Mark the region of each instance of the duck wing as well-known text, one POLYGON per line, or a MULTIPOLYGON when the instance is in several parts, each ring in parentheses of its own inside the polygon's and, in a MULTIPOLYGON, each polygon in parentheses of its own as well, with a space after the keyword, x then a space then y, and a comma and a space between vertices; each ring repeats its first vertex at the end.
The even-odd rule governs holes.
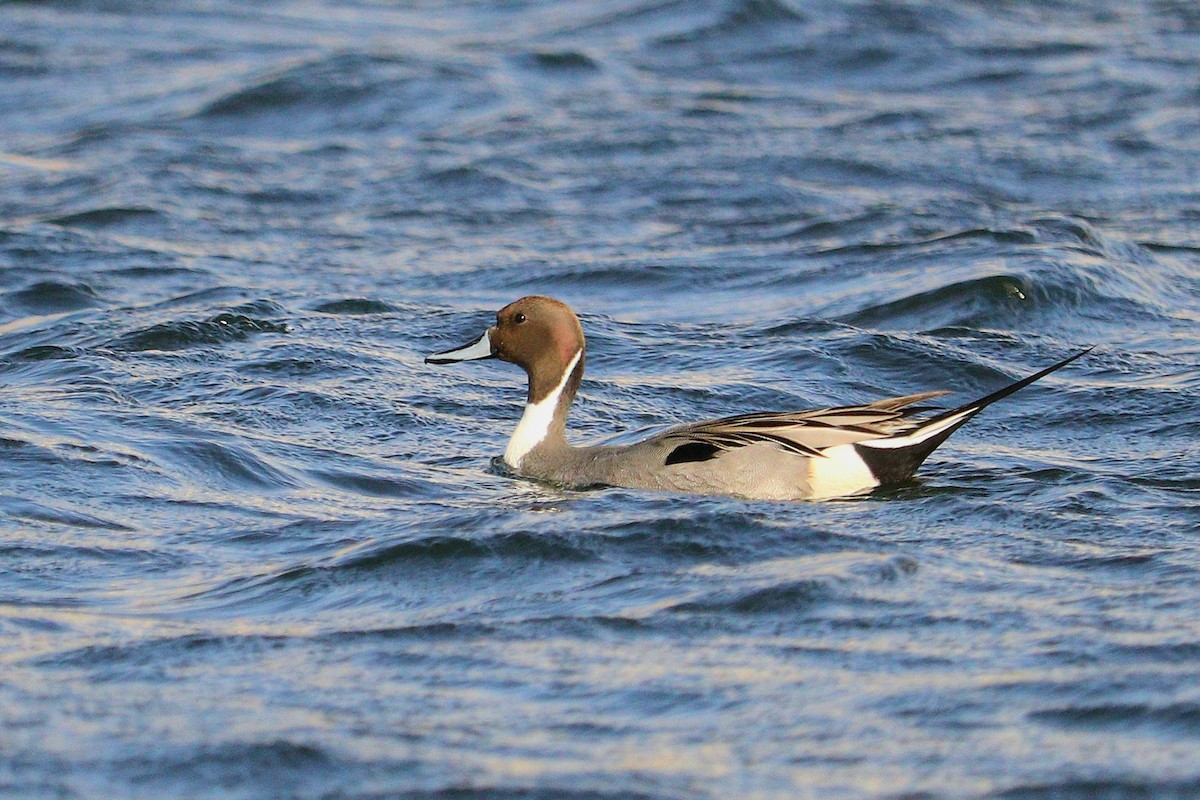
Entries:
POLYGON ((912 417, 935 409, 913 405, 949 393, 944 391, 931 391, 875 401, 869 404, 844 406, 793 412, 765 412, 744 414, 676 427, 652 437, 671 447, 664 465, 710 460, 729 450, 758 443, 770 443, 784 451, 807 457, 820 457, 826 448, 905 434, 915 430, 921 424, 912 417))
POLYGON ((965 405, 921 419, 914 419, 915 415, 933 410, 913 404, 948 392, 934 391, 881 400, 864 405, 837 407, 812 411, 740 415, 671 429, 657 437, 672 446, 665 459, 665 464, 710 460, 731 449, 761 442, 769 442, 786 451, 807 457, 824 456, 823 450, 851 443, 863 462, 881 482, 900 480, 912 474, 927 456, 956 430, 985 408, 1091 352, 1093 346, 965 405))

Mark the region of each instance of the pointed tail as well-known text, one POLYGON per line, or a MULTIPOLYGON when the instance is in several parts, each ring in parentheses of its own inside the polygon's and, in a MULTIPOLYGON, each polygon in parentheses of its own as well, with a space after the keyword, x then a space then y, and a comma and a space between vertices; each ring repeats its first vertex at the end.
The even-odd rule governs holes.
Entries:
POLYGON ((900 482, 909 478, 930 454, 954 432, 984 408, 1004 398, 1076 360, 1092 350, 1094 345, 1051 366, 970 403, 935 416, 923 422, 908 434, 856 443, 855 449, 881 484, 900 482))

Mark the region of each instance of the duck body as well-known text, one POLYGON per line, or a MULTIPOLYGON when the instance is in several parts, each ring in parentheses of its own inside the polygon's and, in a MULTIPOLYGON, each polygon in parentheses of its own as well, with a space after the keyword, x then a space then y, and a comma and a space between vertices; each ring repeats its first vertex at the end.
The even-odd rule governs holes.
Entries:
POLYGON ((658 437, 626 446, 547 447, 544 451, 532 453, 518 465, 507 464, 521 475, 569 487, 605 486, 703 494, 728 495, 752 499, 785 500, 817 499, 851 494, 875 487, 879 482, 869 479, 847 483, 842 491, 825 492, 813 479, 810 465, 796 457, 780 458, 773 445, 754 444, 731 451, 717 460, 664 464, 676 446, 658 437))
MULTIPOLYGON (((746 415, 675 427, 631 445, 573 447, 560 437, 550 437, 518 461, 505 461, 517 474, 567 486, 600 485, 777 500, 801 500, 848 496, 883 484, 856 449, 855 444, 888 436, 877 429, 892 430, 906 426, 904 409, 891 410, 869 406, 850 406, 809 412, 806 419, 791 413, 746 415), (787 432, 802 432, 814 455, 787 446, 787 432), (759 438, 765 431, 780 438, 759 438), (730 446, 711 443, 714 437, 730 446)), ((913 403, 938 393, 927 393, 889 401, 913 403)))
POLYGON ((524 367, 529 380, 525 411, 504 453, 505 464, 518 475, 569 487, 605 486, 779 500, 815 500, 849 496, 908 479, 935 448, 983 408, 1082 356, 1086 350, 983 398, 950 411, 937 412, 919 403, 947 393, 934 391, 880 400, 867 404, 802 411, 751 413, 677 426, 630 445, 571 446, 565 437, 566 418, 583 376, 586 343, 578 319, 568 306, 551 298, 530 295, 510 304, 497 313, 497 322, 473 343, 426 357, 432 365, 497 357, 524 367))

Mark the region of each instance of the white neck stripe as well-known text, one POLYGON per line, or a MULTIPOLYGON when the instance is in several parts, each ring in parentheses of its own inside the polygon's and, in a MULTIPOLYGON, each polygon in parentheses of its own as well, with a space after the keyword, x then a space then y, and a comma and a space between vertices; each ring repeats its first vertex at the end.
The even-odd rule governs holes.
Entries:
POLYGON ((504 460, 507 465, 515 469, 519 468, 523 458, 544 440, 550 429, 561 396, 582 354, 580 349, 568 364, 558 385, 541 401, 526 404, 523 415, 510 439, 504 455, 504 460))

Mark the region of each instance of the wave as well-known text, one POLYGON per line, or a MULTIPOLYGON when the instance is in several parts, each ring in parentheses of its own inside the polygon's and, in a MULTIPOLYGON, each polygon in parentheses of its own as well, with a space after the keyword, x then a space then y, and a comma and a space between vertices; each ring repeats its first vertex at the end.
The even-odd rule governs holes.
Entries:
POLYGON ((1188 798, 1200 795, 1200 779, 1168 780, 1126 778, 1070 779, 1052 782, 1022 784, 998 791, 989 796, 1000 800, 1094 800, 1098 798, 1188 798))
MULTIPOLYGON (((118 531, 131 531, 136 529, 129 525, 81 511, 57 506, 52 506, 10 496, 0 496, 0 512, 14 519, 44 522, 78 528, 118 531)), ((103 552, 93 550, 89 547, 89 552, 103 552)), ((7 550, 0 545, 0 551, 7 550)), ((119 556, 124 554, 114 553, 119 556)))
POLYGON ((475 112, 497 105, 504 93, 490 84, 488 74, 467 62, 428 60, 379 53, 341 52, 289 64, 243 79, 240 84, 223 92, 192 115, 190 120, 205 124, 206 131, 215 126, 244 131, 285 124, 292 133, 337 133, 349 127, 361 131, 390 129, 399 126, 413 131, 431 129, 468 108, 475 112))
POLYGON ((346 298, 335 300, 325 301, 313 307, 314 311, 325 314, 344 315, 361 315, 393 313, 398 310, 398 307, 383 301, 367 298, 346 298))
POLYGON ((4 355, 0 360, 0 364, 16 362, 35 362, 72 359, 78 357, 85 351, 80 348, 66 347, 55 345, 35 345, 4 355))
POLYGON ((805 22, 808 18, 801 10, 785 0, 735 0, 727 4, 724 10, 716 20, 685 31, 669 34, 658 39, 658 44, 669 45, 691 44, 724 37, 737 36, 744 34, 762 34, 764 30, 774 35, 783 32, 794 32, 796 24, 805 22))
POLYGON ((205 320, 184 320, 161 323, 120 336, 107 344, 108 349, 133 352, 150 351, 175 351, 201 346, 216 345, 246 340, 255 335, 265 333, 288 333, 287 324, 237 313, 223 312, 205 320))
POLYGON ((1034 721, 1062 726, 1094 729, 1112 727, 1127 731, 1131 728, 1147 726, 1165 733, 1173 731, 1193 735, 1200 734, 1200 704, 1188 702, 1178 702, 1162 705, 1154 705, 1143 703, 1108 703, 1072 705, 1033 711, 1028 716, 1034 721))
POLYGON ((0 295, 0 305, 7 306, 28 313, 45 315, 54 313, 74 311, 103 305, 103 300, 91 286, 83 283, 69 283, 52 280, 43 280, 21 289, 0 295))
POLYGON ((667 608, 674 612, 721 612, 737 614, 791 613, 836 598, 846 601, 846 594, 858 594, 859 588, 897 582, 917 570, 917 562, 910 557, 881 555, 847 551, 841 553, 781 559, 734 569, 708 567, 693 571, 687 577, 705 582, 711 578, 721 585, 717 590, 696 589, 688 599, 669 604, 667 608))
POLYGON ((459 561, 483 558, 510 557, 556 561, 584 561, 593 559, 596 553, 568 534, 550 534, 519 531, 478 537, 462 537, 447 535, 434 536, 392 544, 382 544, 378 547, 354 554, 324 569, 347 570, 373 570, 416 561, 459 561))
POLYGON ((427 487, 425 483, 414 479, 405 479, 396 474, 388 475, 367 474, 360 471, 354 472, 324 469, 308 470, 307 475, 331 486, 357 494, 381 497, 404 497, 421 496, 427 494, 427 487))
POLYGON ((403 59, 357 53, 343 53, 293 64, 253 78, 244 85, 207 104, 198 114, 205 117, 254 117, 297 106, 311 106, 326 110, 347 106, 360 100, 363 96, 386 86, 397 71, 403 72, 406 63, 403 59))
POLYGON ((582 51, 570 49, 552 50, 547 49, 530 52, 521 58, 519 62, 543 74, 552 75, 591 73, 600 71, 601 67, 598 61, 582 51))
POLYGON ((906 296, 900 299, 866 307, 838 318, 840 322, 861 327, 914 329, 965 327, 974 328, 994 326, 1004 312, 1022 308, 1024 303, 1044 299, 1046 294, 1024 277, 1006 275, 995 275, 944 285, 934 289, 906 296))
POLYGON ((154 208, 134 206, 108 206, 69 213, 48 218, 47 222, 67 227, 104 228, 161 217, 163 213, 154 208))
MULTIPOLYGON (((1186 281, 1186 271, 1159 260, 1151 249, 1100 233, 1082 220, 1036 219, 1028 227, 997 236, 994 231, 966 231, 922 240, 858 246, 882 253, 891 253, 892 269, 909 271, 911 288, 900 298, 868 303, 835 318, 859 327, 935 331, 950 329, 1046 329, 1047 325, 1066 325, 1078 331, 1080 318, 1108 326, 1114 320, 1159 322, 1177 312, 1170 299, 1177 296, 1180 307, 1189 303, 1180 288, 1186 281), (989 241, 986 257, 974 248, 979 236, 989 241), (937 271, 931 267, 953 260, 957 262, 937 271)), ((851 273, 862 294, 874 295, 880 291, 865 280, 872 274, 866 260, 851 273)), ((855 255, 839 251, 841 257, 855 255)))
POLYGON ((558 786, 551 782, 544 786, 507 786, 502 784, 486 783, 465 787, 455 784, 441 788, 422 790, 399 790, 386 796, 400 800, 675 800, 695 795, 678 793, 650 793, 633 790, 582 789, 572 785, 558 786))
POLYGON ((274 465, 251 450, 248 446, 197 439, 159 441, 144 448, 147 452, 154 453, 189 483, 198 483, 208 487, 215 485, 236 489, 255 491, 271 490, 276 491, 298 487, 302 483, 285 469, 274 465))

